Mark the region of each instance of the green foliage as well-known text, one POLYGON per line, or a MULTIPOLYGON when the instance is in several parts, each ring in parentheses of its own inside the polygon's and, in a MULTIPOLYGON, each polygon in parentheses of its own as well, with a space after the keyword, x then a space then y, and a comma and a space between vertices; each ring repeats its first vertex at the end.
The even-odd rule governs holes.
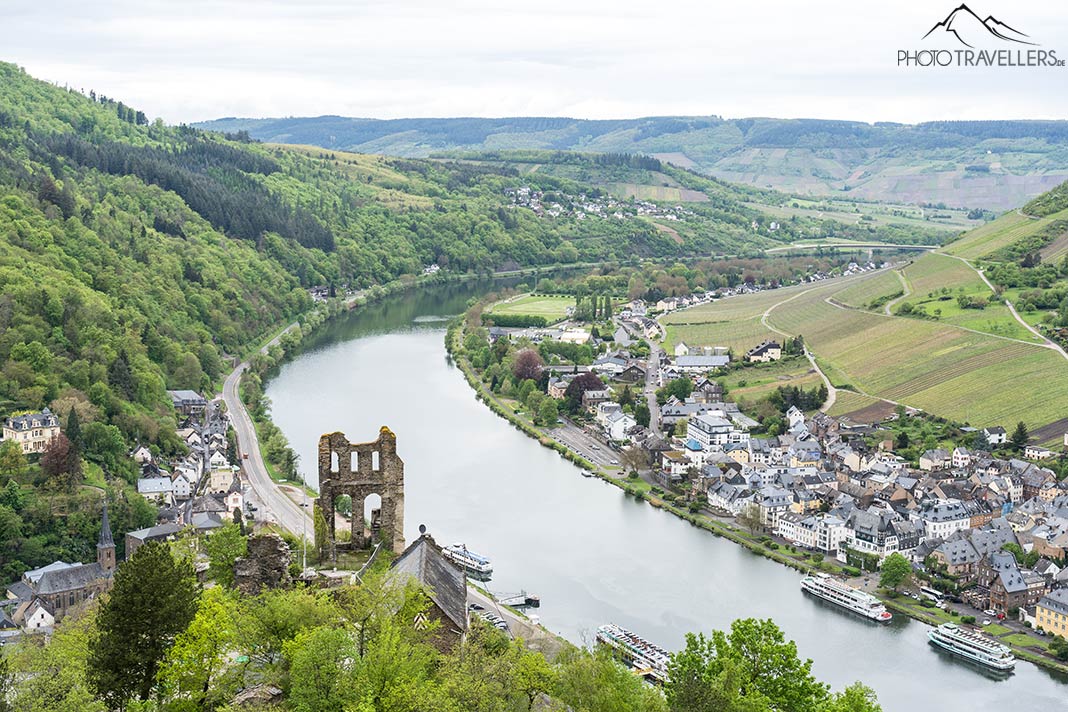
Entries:
POLYGON ((205 591, 200 598, 195 615, 187 628, 177 635, 160 666, 158 674, 161 695, 177 702, 171 706, 194 710, 210 709, 228 700, 236 689, 235 683, 221 684, 219 680, 227 675, 227 655, 232 651, 236 636, 234 615, 235 603, 223 588, 215 587, 205 591))
POLYGON ((1023 450, 1029 439, 1029 432, 1025 423, 1021 421, 1016 426, 1013 432, 1009 438, 1009 443, 1011 447, 1017 451, 1023 450))
POLYGON ((159 666, 178 635, 187 628, 197 609, 198 592, 192 568, 187 562, 176 560, 165 543, 147 542, 140 546, 132 558, 120 565, 115 574, 112 591, 100 608, 90 646, 88 677, 91 689, 112 707, 121 707, 133 699, 147 700, 156 686, 159 666))
POLYGON ((234 564, 238 558, 244 556, 247 551, 247 539, 242 533, 239 525, 231 522, 209 533, 205 545, 209 560, 209 576, 219 584, 226 587, 232 587, 234 582, 234 564))
POLYGON ((880 586, 887 589, 896 590, 908 581, 912 574, 912 568, 908 559, 898 552, 893 552, 882 562, 880 580, 880 586))
POLYGON ((749 712, 759 710, 812 710, 828 700, 828 688, 811 675, 812 660, 803 661, 798 657, 795 643, 786 640, 781 630, 770 620, 745 619, 732 622, 730 633, 715 630, 710 639, 701 634, 687 634, 686 648, 671 656, 668 670, 669 682, 665 690, 669 708, 680 712, 734 710, 749 712))

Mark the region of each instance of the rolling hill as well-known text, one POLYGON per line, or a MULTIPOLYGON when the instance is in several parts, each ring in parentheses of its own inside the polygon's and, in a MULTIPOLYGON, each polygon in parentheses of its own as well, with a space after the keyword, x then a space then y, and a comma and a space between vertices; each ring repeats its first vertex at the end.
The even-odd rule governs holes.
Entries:
POLYGON ((478 118, 378 120, 325 116, 304 118, 224 119, 200 123, 199 127, 230 132, 244 131, 262 141, 315 145, 327 148, 420 158, 456 150, 496 151, 534 149, 616 153, 641 153, 732 182, 804 195, 843 195, 859 199, 986 209, 1000 212, 1017 206, 1068 179, 1068 121, 1008 121, 930 122, 915 125, 798 119, 693 117, 656 117, 616 120, 584 120, 564 118, 478 118))

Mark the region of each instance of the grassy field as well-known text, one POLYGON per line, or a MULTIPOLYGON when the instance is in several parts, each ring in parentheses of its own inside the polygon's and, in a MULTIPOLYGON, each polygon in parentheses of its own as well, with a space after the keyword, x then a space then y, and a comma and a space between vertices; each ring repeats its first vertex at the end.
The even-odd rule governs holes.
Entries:
POLYGON ((491 313, 502 314, 541 316, 551 323, 565 319, 567 307, 575 307, 574 297, 557 296, 525 295, 494 306, 491 313))
POLYGON ((647 200, 665 202, 706 202, 710 199, 702 192, 679 187, 671 186, 647 185, 634 183, 609 183, 607 188, 611 194, 621 199, 627 199, 633 197, 638 200, 647 200))
POLYGON ((881 400, 847 390, 838 390, 835 402, 827 414, 835 417, 847 415, 859 412, 883 402, 881 400))
POLYGON ((913 292, 904 299, 928 314, 936 316, 939 321, 996 335, 1037 343, 1042 342, 1019 323, 1000 299, 995 295, 971 266, 953 257, 935 253, 929 253, 919 258, 903 270, 913 292), (957 300, 961 295, 986 299, 990 304, 984 309, 961 308, 957 300))
POLYGON ((670 314, 662 318, 661 322, 666 328, 665 349, 671 354, 675 345, 681 341, 691 346, 726 346, 732 349, 737 358, 743 356, 745 351, 766 339, 781 336, 761 325, 761 317, 766 309, 807 289, 803 284, 781 289, 764 291, 754 294, 731 297, 670 314))
MULTIPOLYGON (((1050 223, 1059 219, 1068 219, 1068 210, 1064 210, 1039 219, 1028 218, 1014 211, 1006 214, 994 221, 968 233, 963 237, 945 247, 944 252, 972 260, 985 256, 1001 248, 1009 245, 1043 228, 1050 223)), ((1068 253, 1068 242, 1055 241, 1057 254, 1063 250, 1068 253)))
POLYGON ((732 400, 739 401, 751 401, 760 399, 781 386, 794 386, 810 388, 821 383, 821 378, 804 357, 795 357, 782 361, 748 367, 730 372, 722 379, 732 400))
POLYGON ((835 298, 842 303, 859 308, 866 308, 873 300, 890 297, 903 291, 901 281, 895 270, 887 270, 845 288, 836 294, 835 298))

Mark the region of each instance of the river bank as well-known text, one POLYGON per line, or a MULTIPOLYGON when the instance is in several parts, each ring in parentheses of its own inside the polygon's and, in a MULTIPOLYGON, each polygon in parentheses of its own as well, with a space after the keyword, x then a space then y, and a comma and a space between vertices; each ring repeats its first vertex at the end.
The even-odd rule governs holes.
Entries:
MULTIPOLYGON (((649 483, 628 478, 621 473, 599 467, 551 437, 541 428, 488 388, 470 362, 463 346, 467 323, 465 319, 455 319, 446 332, 445 345, 450 357, 463 374, 467 383, 474 391, 477 399, 497 415, 542 445, 601 480, 622 490, 636 499, 646 502, 655 508, 667 511, 679 518, 718 537, 725 538, 756 554, 802 573, 823 572, 851 577, 864 575, 856 569, 819 557, 819 561, 783 542, 777 542, 769 536, 759 536, 698 511, 682 508, 660 496, 649 483)), ((932 611, 906 605, 878 592, 873 592, 890 608, 905 616, 929 625, 956 619, 948 614, 940 616, 932 611)), ((1019 658, 1056 672, 1068 674, 1068 666, 1006 638, 1000 641, 1010 647, 1019 658)))

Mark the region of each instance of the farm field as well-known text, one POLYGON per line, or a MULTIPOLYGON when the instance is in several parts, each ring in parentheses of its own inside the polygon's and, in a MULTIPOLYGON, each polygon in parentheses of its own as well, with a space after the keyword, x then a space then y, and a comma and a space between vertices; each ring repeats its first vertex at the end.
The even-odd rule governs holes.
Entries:
POLYGON ((709 202, 708 196, 702 192, 681 187, 652 185, 632 183, 609 183, 606 187, 611 194, 621 199, 634 198, 638 200, 645 200, 669 202, 709 202))
MULTIPOLYGON (((970 232, 962 238, 944 247, 941 251, 970 260, 978 259, 1009 245, 1043 228, 1050 223, 1059 219, 1068 219, 1068 210, 1064 210, 1039 219, 1026 217, 1014 211, 1001 216, 996 220, 970 232)), ((1058 255, 1062 250, 1068 252, 1068 241, 1058 241, 1053 242, 1058 255)))
POLYGON ((803 334, 809 347, 828 368, 828 375, 835 384, 848 383, 867 393, 979 426, 1016 422, 1021 418, 1032 427, 1041 426, 1063 417, 1062 405, 1068 398, 1068 362, 1049 349, 977 333, 934 322, 885 316, 837 307, 824 300, 842 288, 833 284, 812 288, 807 294, 773 309, 768 318, 769 325, 787 332, 803 334))
POLYGON ((526 295, 495 305, 490 313, 516 315, 542 316, 550 323, 562 320, 567 316, 567 308, 576 306, 574 297, 560 296, 526 295))
POLYGON ((901 293, 903 290, 901 281, 896 270, 887 270, 873 276, 869 279, 862 280, 842 290, 835 295, 835 299, 847 305, 859 308, 867 308, 872 301, 881 298, 889 298, 901 293))
POLYGON ((836 396, 835 403, 828 412, 829 415, 836 417, 858 414, 870 408, 887 403, 879 399, 846 390, 839 390, 836 396))
MULTIPOLYGON (((881 273, 870 273, 854 280, 833 281, 735 297, 670 315, 669 336, 702 345, 702 333, 754 344, 773 335, 760 322, 761 315, 770 308, 767 320, 770 326, 787 334, 801 334, 834 385, 850 385, 868 395, 897 402, 977 426, 1012 424, 1022 419, 1034 429, 1064 418, 1063 404, 1068 401, 1068 362, 1052 350, 1010 339, 965 330, 946 323, 882 315, 832 304, 827 300, 868 280, 881 279, 881 273)), ((841 404, 835 403, 835 413, 874 405, 871 401, 840 393, 841 404)))
POLYGON ((691 346, 728 346, 738 359, 749 349, 767 339, 779 336, 762 325, 761 318, 765 310, 781 301, 804 291, 808 285, 798 285, 754 294, 730 297, 667 315, 660 320, 665 327, 667 335, 664 346, 668 353, 672 353, 675 345, 682 341, 691 346))
POLYGON ((782 361, 748 367, 729 372, 722 380, 731 399, 738 401, 748 401, 762 398, 781 386, 793 386, 811 388, 820 384, 822 380, 805 357, 793 357, 782 361))

